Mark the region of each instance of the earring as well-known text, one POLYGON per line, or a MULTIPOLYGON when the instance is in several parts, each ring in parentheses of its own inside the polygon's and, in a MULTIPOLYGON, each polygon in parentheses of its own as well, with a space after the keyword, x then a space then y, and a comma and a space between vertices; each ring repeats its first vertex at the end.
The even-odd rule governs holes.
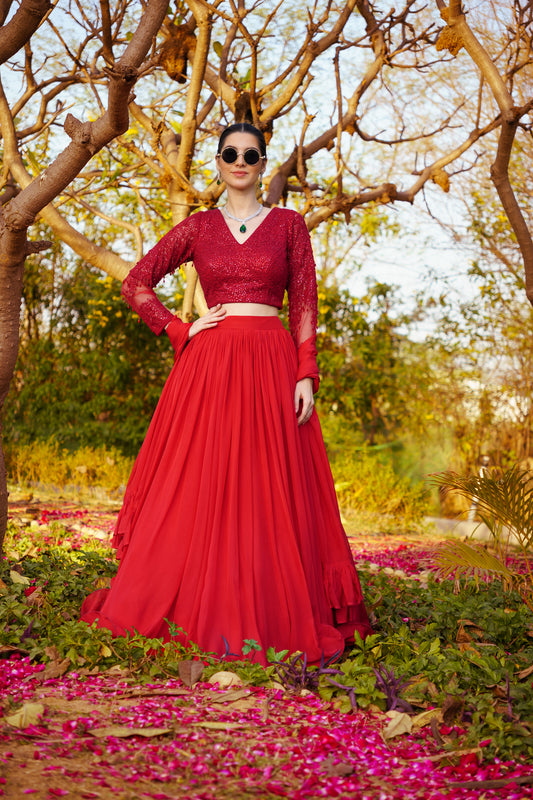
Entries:
POLYGON ((217 185, 220 185, 221 183, 220 174, 221 173, 217 172, 217 185))
POLYGON ((262 183, 262 175, 260 175, 259 180, 259 189, 262 189, 263 184, 262 183))

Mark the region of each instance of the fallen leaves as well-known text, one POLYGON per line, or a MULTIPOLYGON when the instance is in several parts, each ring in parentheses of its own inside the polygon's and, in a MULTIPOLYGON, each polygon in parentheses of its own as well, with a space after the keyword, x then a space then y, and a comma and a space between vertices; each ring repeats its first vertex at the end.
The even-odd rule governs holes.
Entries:
POLYGON ((185 685, 192 687, 200 678, 204 670, 204 666, 202 662, 191 660, 182 660, 179 665, 179 676, 185 685))
MULTIPOLYGON (((407 800, 448 797, 450 776, 459 782, 471 778, 503 780, 502 770, 489 772, 481 767, 481 750, 440 751, 441 746, 450 746, 451 737, 444 735, 438 744, 433 734, 440 729, 445 709, 427 709, 413 716, 402 712, 339 714, 312 694, 307 696, 248 686, 221 688, 219 683, 195 683, 193 689, 174 679, 144 687, 133 684, 127 669, 82 676, 70 673, 42 684, 43 667, 24 662, 0 662, 0 679, 14 697, 25 696, 22 708, 39 699, 38 730, 12 734, 8 743, 0 741, 0 759, 10 760, 6 747, 17 750, 16 737, 22 737, 20 764, 31 764, 31 784, 46 787, 46 793, 34 795, 39 800, 55 796, 49 789, 68 791, 75 796, 109 797, 106 787, 114 785, 116 794, 136 784, 137 796, 184 798, 282 796, 294 797, 378 797, 380 791, 407 800), (28 751, 28 734, 33 745, 28 751)), ((460 797, 469 800, 478 797, 474 789, 459 789, 460 797)), ((504 780, 528 775, 514 766, 504 780)), ((21 779, 27 772, 9 770, 8 775, 21 779)), ((528 797, 528 784, 522 784, 520 797, 528 797)), ((8 796, 23 796, 23 790, 8 792, 8 796)))
POLYGON ((524 680, 533 674, 533 665, 517 673, 516 677, 520 680, 524 680))
MULTIPOLYGON (((241 797, 379 797, 425 798, 460 797, 469 800, 480 795, 464 786, 471 777, 479 789, 485 780, 518 781, 516 798, 532 797, 527 784, 518 782, 529 768, 513 763, 489 764, 482 748, 464 748, 467 741, 462 718, 472 712, 470 699, 465 704, 457 678, 461 666, 451 673, 450 695, 443 703, 443 692, 424 673, 424 660, 447 652, 435 633, 436 647, 417 654, 421 661, 402 697, 419 712, 384 714, 375 706, 346 715, 336 713, 335 702, 323 703, 314 695, 290 694, 279 684, 268 689, 247 686, 235 673, 223 669, 202 683, 204 664, 200 659, 180 662, 180 678, 140 685, 136 679, 138 668, 135 660, 100 671, 100 661, 85 661, 76 668, 54 648, 47 649, 48 665, 31 665, 26 659, 0 664, 0 688, 13 699, 3 701, 4 714, 11 716, 37 700, 45 710, 27 728, 10 725, 5 715, 0 736, 0 778, 4 762, 11 777, 25 775, 26 784, 8 785, 7 796, 22 797, 24 788, 36 786, 35 800, 46 800, 59 791, 75 797, 147 796, 152 798, 241 797), (451 778, 462 785, 456 795, 448 793, 451 778), (22 707, 12 714, 15 703, 22 707)), ((462 609, 456 626, 450 627, 452 647, 458 631, 469 656, 463 660, 477 669, 488 651, 483 640, 486 620, 475 625, 476 611, 462 609)), ((423 551, 401 546, 376 555, 405 586, 420 567, 423 551)), ((50 597, 42 576, 28 570, 32 580, 13 591, 36 615, 41 596, 50 597)), ((421 599, 416 595, 400 616, 412 633, 427 622, 427 612, 420 614, 421 599)), ((493 712, 506 697, 506 688, 497 670, 487 696, 493 712)), ((522 659, 513 678, 526 682, 533 672, 522 659)), ((109 658, 115 642, 99 643, 99 658, 109 658)), ((7 644, 0 652, 5 657, 26 652, 7 644)), ((20 564, 15 571, 20 578, 27 566, 20 564)), ((382 586, 381 601, 385 607, 388 597, 382 586)), ((417 573, 417 589, 424 585, 417 573)))
POLYGON ((33 702, 27 702, 17 711, 5 717, 6 724, 16 728, 23 729, 37 725, 40 721, 45 711, 45 707, 41 703, 33 702))
POLYGON ((318 767, 318 772, 325 773, 328 775, 333 776, 345 777, 351 775, 355 772, 354 766, 337 760, 334 756, 328 756, 318 767))
POLYGON ((127 738, 137 736, 148 738, 156 737, 169 734, 173 732, 172 728, 141 727, 133 728, 117 725, 113 725, 100 728, 93 728, 87 732, 92 736, 98 738, 106 738, 110 737, 119 738, 127 738))
POLYGON ((239 686, 243 685, 243 682, 239 676, 234 673, 227 671, 219 671, 211 676, 209 679, 209 684, 218 684, 219 687, 224 688, 232 686, 239 686))
POLYGON ((216 704, 229 702, 230 703, 234 703, 244 698, 253 698, 253 694, 251 693, 249 689, 233 689, 217 695, 213 698, 212 702, 216 704))
POLYGON ((206 720, 194 723, 191 724, 196 727, 205 728, 207 729, 221 731, 243 729, 241 728, 250 727, 245 724, 241 723, 229 722, 219 722, 206 720))
POLYGON ((29 586, 31 582, 27 576, 20 574, 16 569, 11 569, 9 573, 10 578, 12 583, 27 586, 29 586))
POLYGON ((43 673, 42 674, 42 680, 44 681, 60 677, 66 673, 72 664, 71 660, 68 658, 61 658, 57 649, 54 645, 50 647, 46 647, 44 651, 46 656, 50 659, 46 665, 43 673))
POLYGON ((384 729, 382 734, 385 741, 411 732, 413 723, 412 721, 412 717, 405 713, 392 710, 386 713, 386 715, 390 721, 384 729))
POLYGON ((439 708, 433 708, 418 714, 412 717, 412 730, 415 732, 428 725, 430 725, 435 722, 439 723, 439 724, 443 722, 443 710, 439 708))

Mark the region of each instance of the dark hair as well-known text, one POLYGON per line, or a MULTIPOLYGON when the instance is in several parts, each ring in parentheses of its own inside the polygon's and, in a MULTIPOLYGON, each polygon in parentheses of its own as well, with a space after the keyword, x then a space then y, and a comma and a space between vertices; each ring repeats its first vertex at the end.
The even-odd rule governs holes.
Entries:
POLYGON ((248 122, 241 122, 239 123, 235 123, 225 128, 220 137, 218 142, 217 155, 221 152, 225 141, 228 136, 234 133, 248 133, 256 137, 261 155, 266 157, 266 141, 263 132, 248 122))

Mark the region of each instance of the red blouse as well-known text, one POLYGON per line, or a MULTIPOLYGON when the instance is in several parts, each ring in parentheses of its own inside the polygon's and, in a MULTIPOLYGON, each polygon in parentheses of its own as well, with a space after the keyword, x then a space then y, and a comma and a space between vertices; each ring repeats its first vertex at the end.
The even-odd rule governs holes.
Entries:
POLYGON ((312 377, 317 388, 316 346, 317 296, 315 265, 309 236, 303 217, 292 210, 274 207, 244 243, 238 243, 230 230, 221 211, 217 209, 195 213, 169 231, 129 273, 122 286, 122 294, 131 307, 158 336, 170 322, 174 330, 179 322, 188 333, 188 329, 157 297, 153 289, 166 274, 173 273, 183 262, 194 261, 209 308, 219 303, 244 302, 267 304, 281 309, 286 289, 289 303, 289 326, 298 351, 299 361, 298 379, 312 377))

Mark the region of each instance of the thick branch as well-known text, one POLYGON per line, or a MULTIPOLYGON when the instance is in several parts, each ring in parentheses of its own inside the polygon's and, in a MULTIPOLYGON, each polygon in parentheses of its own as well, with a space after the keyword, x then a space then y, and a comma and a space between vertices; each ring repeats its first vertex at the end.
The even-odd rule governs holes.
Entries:
POLYGON ((324 221, 339 213, 347 213, 354 208, 371 203, 376 203, 385 204, 399 200, 411 202, 404 192, 399 192, 394 184, 388 183, 384 183, 379 186, 352 196, 345 195, 341 196, 338 195, 331 199, 324 205, 315 209, 312 213, 307 216, 306 221, 309 230, 312 230, 324 221))
POLYGON ((22 0, 21 4, 13 17, 8 24, 0 28, 0 63, 4 63, 19 51, 29 40, 53 5, 47 0, 22 0))
POLYGON ((206 83, 213 93, 223 101, 228 107, 234 111, 235 107, 236 93, 234 89, 218 74, 208 65, 206 65, 204 77, 206 83))
POLYGON ((134 264, 125 260, 107 248, 98 246, 80 233, 63 218, 53 205, 47 205, 38 215, 54 232, 57 238, 67 245, 83 259, 119 281, 123 281, 134 264))
POLYGON ((191 6, 195 17, 198 32, 196 46, 192 66, 191 82, 188 88, 185 112, 182 123, 181 140, 177 162, 177 171, 188 178, 194 152, 197 123, 197 111, 202 88, 209 50, 211 35, 211 13, 199 3, 191 2, 191 6))
POLYGON ((110 74, 108 105, 107 112, 94 122, 82 123, 70 115, 66 118, 65 129, 72 140, 71 144, 57 157, 50 167, 21 192, 19 196, 9 204, 6 210, 6 222, 13 229, 27 228, 36 214, 53 200, 76 176, 93 155, 128 128, 128 99, 137 75, 137 71, 148 51, 154 38, 162 23, 168 6, 164 0, 153 0, 148 5, 140 23, 119 62, 110 74))
POLYGON ((506 122, 502 123, 496 158, 490 170, 491 178, 498 193, 501 202, 515 235, 524 261, 526 295, 533 306, 533 240, 527 224, 512 188, 509 176, 509 162, 518 122, 506 122))
POLYGON ((503 79, 488 53, 471 30, 462 11, 460 0, 451 0, 449 8, 441 12, 449 27, 457 33, 462 45, 476 65, 491 88, 504 119, 512 114, 513 104, 513 99, 507 88, 503 79))
POLYGON ((13 0, 0 0, 0 25, 3 25, 9 13, 13 0))
POLYGON ((111 67, 114 63, 113 46, 111 23, 111 18, 109 4, 109 0, 100 0, 100 5, 102 21, 102 31, 103 55, 107 65, 111 67))

